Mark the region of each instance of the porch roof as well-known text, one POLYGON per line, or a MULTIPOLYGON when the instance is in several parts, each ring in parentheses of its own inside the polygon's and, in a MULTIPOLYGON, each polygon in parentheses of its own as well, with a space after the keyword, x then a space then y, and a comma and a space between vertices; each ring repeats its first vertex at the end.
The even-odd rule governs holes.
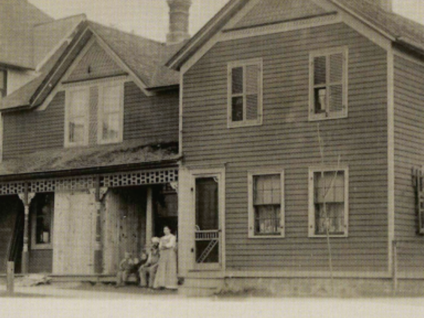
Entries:
POLYGON ((128 141, 115 145, 107 145, 91 146, 76 148, 54 149, 36 152, 18 157, 13 159, 4 160, 0 165, 0 180, 12 176, 39 175, 49 176, 49 174, 59 175, 62 173, 79 175, 82 171, 96 171, 101 172, 108 169, 119 170, 119 167, 134 166, 158 166, 172 163, 176 164, 179 160, 178 149, 178 143, 174 142, 166 142, 154 144, 144 144, 139 141, 128 141))

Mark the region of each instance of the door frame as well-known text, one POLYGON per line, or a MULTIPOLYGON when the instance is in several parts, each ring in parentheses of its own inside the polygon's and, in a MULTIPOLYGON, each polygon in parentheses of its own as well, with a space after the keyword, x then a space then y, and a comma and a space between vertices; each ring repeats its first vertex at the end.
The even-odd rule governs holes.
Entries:
MULTIPOLYGON (((191 188, 193 193, 191 203, 191 215, 195 221, 196 215, 196 179, 203 178, 217 178, 218 182, 218 204, 219 212, 218 212, 220 236, 219 247, 219 257, 220 261, 218 265, 212 264, 208 266, 208 264, 197 264, 195 256, 192 259, 193 264, 192 268, 197 271, 224 271, 226 268, 226 251, 225 247, 226 243, 225 236, 225 197, 226 192, 225 187, 225 168, 218 169, 206 169, 192 170, 190 171, 191 177, 191 188)), ((195 247, 195 231, 193 227, 193 234, 192 239, 195 247)))

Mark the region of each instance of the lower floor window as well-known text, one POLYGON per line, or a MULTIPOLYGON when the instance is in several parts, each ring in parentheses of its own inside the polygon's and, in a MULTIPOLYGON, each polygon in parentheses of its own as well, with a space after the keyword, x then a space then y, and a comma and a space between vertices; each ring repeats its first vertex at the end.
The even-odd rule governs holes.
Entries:
POLYGON ((275 174, 253 175, 249 175, 251 188, 250 192, 251 198, 251 209, 250 216, 252 220, 250 228, 250 236, 256 237, 267 236, 282 236, 283 234, 283 202, 283 188, 282 183, 283 176, 281 173, 275 174))
POLYGON ((280 235, 280 206, 256 206, 255 209, 255 235, 280 235))
POLYGON ((310 181, 309 185, 310 197, 310 209, 309 213, 310 223, 310 227, 309 232, 310 236, 323 236, 327 235, 336 236, 347 236, 348 194, 347 169, 338 169, 336 170, 312 170, 310 173, 310 181))
POLYGON ((327 203, 325 204, 316 204, 315 208, 316 228, 316 234, 323 235, 327 235, 327 226, 330 234, 335 234, 344 235, 344 203, 327 203))
POLYGON ((49 245, 52 243, 52 226, 54 206, 54 193, 49 193, 47 194, 38 194, 34 199, 31 206, 32 210, 33 219, 32 236, 32 243, 33 247, 49 245))

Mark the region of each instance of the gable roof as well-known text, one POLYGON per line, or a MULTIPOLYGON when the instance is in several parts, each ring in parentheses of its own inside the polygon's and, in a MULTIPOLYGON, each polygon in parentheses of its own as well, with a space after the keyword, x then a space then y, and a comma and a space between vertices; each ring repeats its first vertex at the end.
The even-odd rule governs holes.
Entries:
POLYGON ((50 57, 52 53, 53 55, 65 40, 66 42, 78 25, 87 19, 84 13, 78 15, 72 16, 37 25, 33 28, 33 42, 34 64, 39 67, 41 63, 46 62, 50 57))
POLYGON ((94 31, 110 48, 137 76, 145 85, 148 89, 160 86, 175 85, 179 83, 179 77, 178 72, 171 70, 165 66, 165 57, 174 54, 180 45, 167 46, 166 44, 162 43, 133 34, 125 32, 90 21, 89 24, 94 31))
MULTIPOLYGON (((328 0, 343 10, 361 19, 366 23, 378 31, 384 36, 401 45, 406 45, 424 55, 424 26, 396 13, 389 12, 380 7, 377 0, 328 0)), ((184 63, 201 47, 213 36, 218 33, 225 24, 247 4, 250 0, 230 0, 215 16, 172 57, 168 61, 166 65, 178 71, 184 63)), ((288 13, 278 10, 283 1, 275 0, 262 0, 258 7, 251 11, 256 18, 242 19, 243 23, 237 27, 249 27, 258 26, 266 22, 271 23, 282 22, 282 20, 278 21, 278 14, 283 15, 288 13)), ((297 6, 298 1, 286 0, 297 6)))
POLYGON ((41 104, 59 82, 66 70, 72 63, 75 58, 80 52, 90 37, 95 36, 107 46, 133 73, 144 85, 146 89, 153 89, 157 87, 166 87, 179 85, 179 73, 166 67, 165 63, 182 45, 165 46, 165 44, 139 36, 108 27, 102 25, 91 21, 85 21, 77 26, 74 31, 73 41, 70 43, 64 43, 51 57, 41 70, 38 77, 3 99, 2 103, 1 110, 7 110, 24 107, 35 107, 41 104), (67 54, 71 54, 70 58, 67 54), (60 68, 60 72, 56 72, 60 68))
POLYGON ((376 1, 370 0, 330 0, 333 2, 357 14, 369 23, 385 33, 392 36, 392 41, 397 42, 400 44, 407 44, 412 46, 420 52, 424 53, 424 25, 413 21, 401 15, 391 12, 389 12, 381 8, 376 1))
POLYGON ((326 10, 309 0, 263 0, 255 5, 253 9, 242 18, 234 27, 234 29, 239 29, 253 26, 262 25, 280 22, 284 20, 290 20, 303 17, 317 15, 326 13, 326 10))
POLYGON ((33 47, 33 28, 37 25, 52 22, 54 19, 49 16, 31 4, 26 0, 1 0, 0 3, 0 63, 14 67, 28 69, 34 68, 33 47))

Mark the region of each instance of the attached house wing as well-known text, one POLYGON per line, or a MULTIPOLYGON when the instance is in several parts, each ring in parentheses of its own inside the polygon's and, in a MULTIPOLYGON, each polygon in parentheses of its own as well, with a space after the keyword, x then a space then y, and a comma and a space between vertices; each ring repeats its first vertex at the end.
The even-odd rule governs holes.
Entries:
POLYGON ((134 81, 147 95, 151 94, 149 90, 159 87, 175 86, 179 84, 178 72, 171 70, 165 66, 165 60, 178 49, 180 45, 169 46, 137 35, 124 32, 89 21, 84 21, 77 25, 70 39, 55 52, 40 70, 39 76, 32 81, 4 99, 1 110, 11 110, 19 108, 31 108, 40 106, 52 92, 86 44, 94 37, 101 46, 118 65, 132 77, 134 81))

